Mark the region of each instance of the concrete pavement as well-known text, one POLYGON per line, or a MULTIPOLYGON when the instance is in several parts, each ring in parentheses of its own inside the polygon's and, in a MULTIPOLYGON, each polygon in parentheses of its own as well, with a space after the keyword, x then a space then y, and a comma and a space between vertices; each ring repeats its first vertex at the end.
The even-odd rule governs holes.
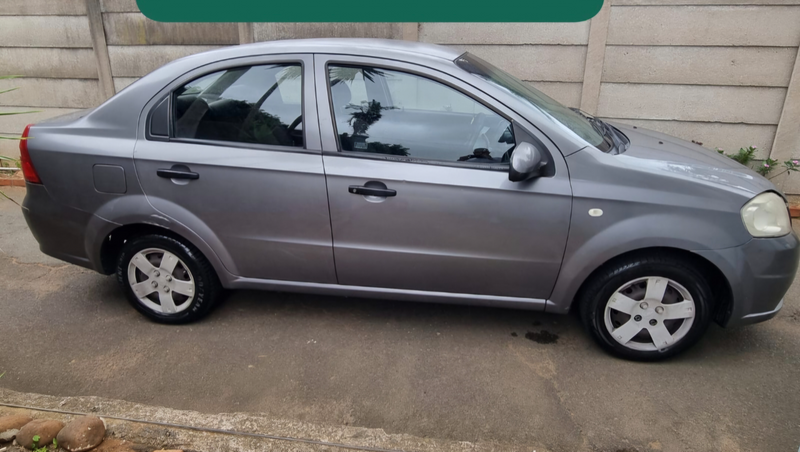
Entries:
MULTIPOLYGON (((129 307, 113 279, 48 258, 39 252, 17 206, 0 198, 0 375, 0 388, 59 396, 97 396, 204 413, 247 412, 270 418, 318 425, 379 428, 387 433, 454 441, 487 442, 551 451, 707 451, 796 451, 800 442, 800 285, 794 285, 779 316, 765 324, 730 330, 713 325, 703 341, 687 353, 665 363, 644 364, 621 361, 604 354, 582 330, 577 318, 509 310, 257 292, 234 292, 223 305, 200 323, 177 327, 153 324, 129 307)), ((20 201, 25 189, 3 189, 20 201)))

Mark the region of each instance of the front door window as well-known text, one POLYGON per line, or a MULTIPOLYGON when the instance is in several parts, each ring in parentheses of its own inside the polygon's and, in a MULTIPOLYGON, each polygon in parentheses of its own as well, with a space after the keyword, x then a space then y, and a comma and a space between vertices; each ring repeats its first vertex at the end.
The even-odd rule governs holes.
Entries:
POLYGON ((371 67, 330 65, 328 69, 332 106, 341 151, 400 156, 424 160, 481 164, 507 164, 515 144, 513 130, 510 121, 472 98, 453 88, 425 77, 405 72, 371 67))

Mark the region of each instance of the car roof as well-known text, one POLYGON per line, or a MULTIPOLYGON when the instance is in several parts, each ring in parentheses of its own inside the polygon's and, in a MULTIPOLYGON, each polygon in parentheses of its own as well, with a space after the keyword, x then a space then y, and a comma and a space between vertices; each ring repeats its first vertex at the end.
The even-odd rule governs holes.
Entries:
POLYGON ((370 56, 380 56, 386 53, 396 53, 415 54, 444 59, 452 61, 464 52, 449 47, 433 44, 387 39, 349 38, 320 38, 318 39, 298 39, 269 41, 224 48, 210 52, 223 59, 228 52, 233 56, 259 55, 283 53, 335 53, 370 56))

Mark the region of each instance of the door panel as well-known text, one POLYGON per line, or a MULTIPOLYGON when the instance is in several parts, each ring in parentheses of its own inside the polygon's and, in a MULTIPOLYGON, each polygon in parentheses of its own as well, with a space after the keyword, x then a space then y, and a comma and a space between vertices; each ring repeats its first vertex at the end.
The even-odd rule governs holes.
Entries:
MULTIPOLYGON (((415 151, 431 154, 439 144, 436 140, 419 139, 431 134, 418 128, 431 127, 433 121, 408 127, 403 156, 382 155, 381 141, 404 126, 400 122, 389 128, 379 122, 412 111, 392 104, 393 99, 386 99, 385 114, 363 131, 348 131, 348 136, 360 138, 362 152, 340 152, 339 141, 334 125, 336 120, 340 130, 356 121, 334 119, 337 112, 345 111, 334 92, 333 109, 329 97, 319 95, 320 126, 334 240, 334 252, 339 283, 348 285, 545 299, 549 296, 560 268, 567 237, 571 208, 571 192, 566 166, 561 156, 549 140, 534 129, 529 133, 548 146, 556 175, 522 183, 509 182, 507 172, 496 170, 503 148, 495 143, 490 156, 474 159, 488 164, 469 166, 468 162, 434 162, 416 157, 415 151), (394 196, 378 197, 353 193, 353 187, 384 187, 397 192, 394 196)), ((327 63, 363 65, 418 74, 445 82, 448 86, 470 92, 475 90, 461 81, 418 66, 385 60, 331 55, 316 55, 315 72, 318 93, 328 93, 327 63)), ((492 106, 511 120, 524 124, 524 119, 479 97, 483 104, 492 106)), ((453 148, 452 139, 446 157, 472 154, 473 145, 465 146, 464 152, 453 148)), ((437 136, 444 140, 459 133, 443 129, 437 136)), ((404 114, 409 121, 414 115, 404 114)), ((425 113, 413 113, 422 118, 425 113)))
POLYGON ((325 154, 324 159, 327 176, 337 273, 340 284, 419 290, 535 298, 548 298, 559 270, 568 230, 570 210, 570 198, 559 192, 564 188, 543 179, 526 186, 510 182, 506 173, 354 158, 325 154), (396 196, 376 199, 348 192, 349 185, 363 185, 369 181, 379 181, 397 192, 396 196))
MULTIPOLYGON (((196 232, 214 248, 231 274, 244 277, 325 283, 336 283, 327 195, 319 141, 311 57, 305 55, 281 56, 279 61, 301 61, 305 72, 303 83, 303 123, 305 148, 265 144, 274 141, 294 144, 298 140, 275 126, 277 117, 284 124, 292 121, 293 115, 262 108, 268 115, 248 112, 253 106, 268 105, 273 102, 268 94, 253 93, 229 82, 240 75, 224 75, 218 79, 229 78, 226 85, 237 90, 244 101, 225 99, 217 93, 206 95, 204 101, 185 106, 185 110, 201 119, 199 126, 183 128, 197 134, 214 132, 219 137, 242 138, 246 143, 176 139, 165 141, 141 139, 137 141, 134 158, 139 180, 151 204, 166 216, 185 225, 196 232), (228 118, 239 118, 251 125, 245 134, 234 133, 219 112, 231 111, 238 112, 228 118), (179 171, 179 178, 170 178, 171 173, 158 170, 179 171)), ((274 59, 248 60, 250 64, 270 64, 274 59)), ((283 92, 283 100, 288 101, 288 93, 283 92)), ((200 89, 214 90, 204 84, 200 89)))
POLYGON ((231 257, 236 268, 227 269, 238 276, 258 278, 329 283, 336 283, 331 246, 331 234, 321 156, 317 154, 242 149, 172 142, 140 141, 136 147, 136 167, 142 187, 153 205, 167 215, 195 230, 198 222, 208 227, 231 257), (197 180, 182 181, 159 177, 157 171, 177 164, 183 165, 199 176, 197 180))

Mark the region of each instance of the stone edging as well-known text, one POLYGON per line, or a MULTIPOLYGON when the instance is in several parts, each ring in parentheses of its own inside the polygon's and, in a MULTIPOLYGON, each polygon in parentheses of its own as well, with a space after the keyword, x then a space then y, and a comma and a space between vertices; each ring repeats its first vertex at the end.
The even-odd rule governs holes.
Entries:
MULTIPOLYGON (((249 437, 171 427, 150 425, 113 419, 116 417, 190 426, 201 429, 220 429, 251 433, 276 435, 288 438, 303 438, 349 445, 364 450, 394 450, 411 452, 527 452, 534 450, 545 452, 549 450, 540 444, 508 444, 489 441, 472 442, 418 437, 407 434, 386 433, 383 429, 348 426, 325 425, 285 419, 277 419, 258 414, 240 413, 209 414, 143 405, 135 403, 92 396, 60 397, 17 392, 0 387, 0 402, 39 408, 92 414, 105 420, 111 436, 135 443, 159 447, 186 450, 238 452, 317 452, 347 449, 281 440, 249 437)), ((73 416, 54 413, 34 412, 32 417, 36 418, 45 415, 50 418, 66 421, 71 420, 73 416)), ((0 405, 0 414, 32 413, 29 409, 11 408, 0 405)))

